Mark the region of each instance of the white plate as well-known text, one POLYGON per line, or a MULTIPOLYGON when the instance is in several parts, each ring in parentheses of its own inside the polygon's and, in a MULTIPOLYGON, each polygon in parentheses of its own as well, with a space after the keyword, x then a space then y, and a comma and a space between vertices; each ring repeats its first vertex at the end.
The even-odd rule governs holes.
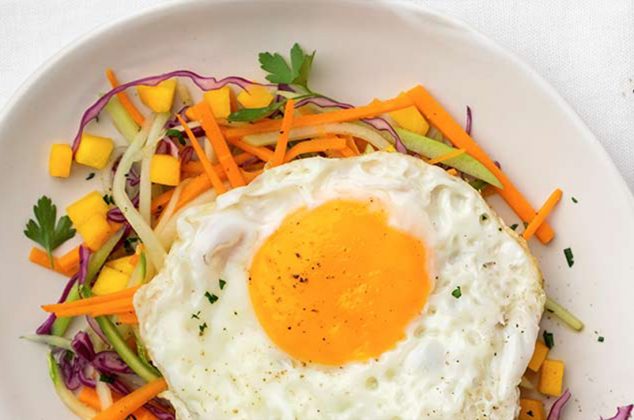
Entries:
POLYGON ((468 104, 474 111, 474 136, 505 169, 536 207, 558 186, 566 193, 551 221, 558 235, 548 248, 532 241, 531 246, 540 259, 549 293, 584 319, 587 327, 580 335, 547 320, 547 328, 555 332, 556 346, 551 356, 566 360, 566 384, 576 396, 567 410, 567 418, 597 418, 634 399, 632 351, 634 314, 631 298, 634 294, 634 200, 604 150, 571 109, 540 77, 508 53, 463 24, 412 5, 369 4, 358 2, 286 2, 180 2, 110 25, 77 42, 45 66, 16 95, 0 121, 0 198, 0 218, 4 226, 0 239, 0 265, 2 269, 1 334, 2 379, 0 385, 0 418, 47 419, 72 417, 55 396, 46 372, 45 351, 36 345, 18 340, 19 335, 31 332, 44 316, 37 306, 56 299, 64 279, 26 262, 30 243, 21 232, 36 199, 43 193, 53 197, 61 209, 83 191, 96 187, 78 175, 71 181, 54 180, 47 175, 47 157, 50 143, 56 139, 72 139, 81 113, 107 86, 102 73, 108 65, 117 69, 122 80, 184 67, 216 77, 235 74, 262 79, 257 62, 258 51, 287 51, 294 41, 317 51, 313 77, 314 88, 346 101, 364 103, 375 97, 389 97, 418 83, 424 83, 460 121, 468 104), (574 249, 575 265, 568 269, 562 250, 567 247, 574 249), (605 343, 597 342, 597 335, 605 336, 605 343))

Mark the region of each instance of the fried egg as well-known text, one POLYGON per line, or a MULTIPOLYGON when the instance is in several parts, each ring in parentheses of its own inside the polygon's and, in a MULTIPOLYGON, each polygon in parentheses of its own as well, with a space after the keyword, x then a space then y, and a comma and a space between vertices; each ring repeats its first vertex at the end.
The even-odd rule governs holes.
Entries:
POLYGON ((397 153, 377 153, 346 159, 306 158, 267 171, 250 184, 222 195, 216 201, 188 210, 178 222, 179 238, 172 248, 162 271, 134 296, 141 334, 151 357, 170 385, 166 394, 182 419, 513 419, 518 413, 518 385, 532 353, 545 300, 539 270, 524 241, 504 225, 478 193, 465 182, 415 158, 397 153))

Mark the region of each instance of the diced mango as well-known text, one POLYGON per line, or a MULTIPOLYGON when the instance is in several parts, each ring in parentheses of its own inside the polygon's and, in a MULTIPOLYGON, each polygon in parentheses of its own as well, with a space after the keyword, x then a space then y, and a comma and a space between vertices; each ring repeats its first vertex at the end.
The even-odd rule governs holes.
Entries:
POLYGON ((563 385, 564 365, 563 361, 546 359, 543 363, 541 369, 541 373, 538 385, 538 391, 543 394, 556 397, 561 395, 563 385))
POLYGON ((70 175, 72 163, 72 156, 73 154, 71 146, 67 144, 52 144, 49 156, 49 174, 54 177, 59 177, 66 178, 70 175))
POLYGON ((108 206, 101 195, 97 191, 93 191, 66 207, 66 212, 76 228, 77 226, 82 224, 92 216, 96 214, 105 217, 108 210, 108 206))
POLYGON ((545 420, 545 412, 543 403, 540 401, 529 399, 520 399, 520 412, 518 420, 545 420))
POLYGON ((121 272, 125 274, 131 275, 134 270, 136 264, 132 261, 139 259, 132 256, 124 257, 109 261, 105 266, 112 268, 121 272))
POLYGON ((247 89, 240 92, 237 97, 238 102, 245 108, 261 108, 266 107, 272 102, 274 98, 270 91, 266 87, 257 85, 251 85, 247 89))
POLYGON ((94 285, 92 290, 95 295, 101 295, 118 292, 126 288, 130 277, 130 275, 105 265, 102 269, 94 285))
POLYGON ((548 347, 541 341, 536 341, 535 348, 532 357, 528 365, 528 369, 533 370, 531 371, 536 372, 539 370, 547 356, 549 351, 548 347))
POLYGON ((99 170, 104 168, 108 163, 111 154, 114 148, 114 143, 112 139, 104 137, 95 136, 83 132, 80 144, 76 152, 75 157, 76 162, 99 170))
POLYGON ((151 182, 158 184, 170 186, 177 186, 180 182, 180 160, 170 155, 157 154, 152 157, 150 168, 150 176, 151 182))
POLYGON ((176 79, 168 79, 155 86, 145 86, 141 85, 137 86, 137 91, 142 102, 155 112, 160 113, 169 112, 172 107, 176 86, 176 79))
POLYGON ((226 86, 219 89, 209 91, 205 92, 203 96, 204 100, 208 103, 212 110, 213 114, 216 118, 226 118, 230 115, 231 111, 231 92, 230 87, 226 86))
POLYGON ((429 129, 429 124, 415 106, 412 106, 389 113, 390 117, 400 126, 405 129, 422 135, 425 135, 429 129))
POLYGON ((83 239, 85 244, 93 251, 98 250, 105 242, 109 238, 113 232, 109 223, 104 215, 95 213, 81 224, 75 227, 83 239))

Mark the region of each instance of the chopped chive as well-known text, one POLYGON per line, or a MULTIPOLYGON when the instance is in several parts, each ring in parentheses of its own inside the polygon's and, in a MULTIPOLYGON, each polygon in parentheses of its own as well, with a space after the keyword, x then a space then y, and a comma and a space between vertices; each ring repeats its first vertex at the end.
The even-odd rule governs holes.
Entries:
POLYGON ((222 279, 219 279, 219 287, 221 290, 224 289, 225 285, 226 285, 226 281, 222 279))
POLYGON ((457 286, 451 293, 453 297, 457 299, 461 297, 462 296, 461 287, 459 286, 457 286))
POLYGON ((543 333, 544 342, 549 349, 551 349, 553 348, 555 344, 554 339, 554 334, 545 330, 543 333))
POLYGON ((208 327, 206 322, 203 322, 205 323, 199 325, 199 336, 202 336, 207 328, 208 327))
POLYGON ((598 340, 598 342, 602 343, 606 340, 605 339, 603 336, 599 336, 597 340, 598 340))
POLYGON ((518 228, 519 225, 516 223, 515 223, 511 225, 510 228, 511 229, 514 231, 518 228))
POLYGON ((202 311, 198 311, 198 312, 192 314, 191 317, 193 319, 200 319, 199 316, 201 312, 202 311))
POLYGON ((88 180, 90 180, 94 178, 95 176, 95 172, 91 172, 85 179, 88 180))
POLYGON ((166 135, 170 137, 176 137, 179 143, 184 146, 186 143, 184 138, 183 133, 178 130, 174 129, 169 129, 166 131, 166 135))
POLYGON ((568 266, 568 267, 572 267, 574 264, 574 257, 571 248, 567 248, 563 250, 568 266))
POLYGON ((480 221, 482 221, 482 222, 487 220, 488 219, 488 215, 484 213, 480 215, 480 221))
POLYGON ((218 296, 215 295, 208 292, 206 292, 205 295, 207 299, 208 299, 211 304, 213 304, 218 300, 218 296))
POLYGON ((571 197, 572 202, 576 204, 577 202, 578 204, 578 200, 573 196, 574 197, 571 197))

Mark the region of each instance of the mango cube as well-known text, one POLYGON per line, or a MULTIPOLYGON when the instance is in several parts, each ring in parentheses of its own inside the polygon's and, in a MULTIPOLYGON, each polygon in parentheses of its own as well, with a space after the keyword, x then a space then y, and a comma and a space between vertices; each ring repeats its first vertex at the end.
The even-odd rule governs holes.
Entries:
POLYGON ((93 191, 66 207, 66 211, 74 226, 76 227, 81 225, 92 216, 96 214, 105 217, 108 210, 108 206, 101 195, 97 191, 93 191))
POLYGON ((49 156, 49 174, 54 177, 60 177, 65 178, 69 177, 71 170, 73 152, 71 146, 67 144, 52 144, 49 156))
POLYGON ((119 271, 130 276, 134 270, 136 264, 133 261, 134 256, 128 256, 109 261, 106 266, 119 271))
POLYGON ((86 245, 93 251, 97 251, 105 242, 109 238, 113 232, 109 223, 104 215, 95 213, 82 223, 76 227, 77 230, 82 237, 86 245))
POLYGON ((266 107, 272 102, 274 98, 270 91, 266 87, 257 85, 253 85, 244 90, 240 92, 237 97, 238 102, 245 108, 261 108, 266 107))
POLYGON ((528 365, 528 369, 533 370, 531 371, 536 372, 539 370, 547 356, 549 351, 548 347, 541 341, 537 341, 535 347, 534 352, 530 361, 528 365))
POLYGON ((109 138, 96 136, 91 134, 83 133, 79 147, 76 152, 75 157, 76 162, 99 170, 104 168, 108 163, 111 154, 114 148, 114 144, 113 140, 109 138))
POLYGON ((429 124, 415 106, 412 106, 389 113, 390 117, 400 126, 405 129, 422 135, 425 135, 429 129, 429 124))
POLYGON ((520 399, 520 412, 518 420, 545 420, 545 412, 543 403, 540 401, 529 399, 520 399))
POLYGON ((230 115, 231 111, 231 92, 230 87, 226 86, 219 89, 213 90, 208 91, 204 93, 203 98, 208 103, 212 110, 213 114, 216 118, 226 118, 230 115))
POLYGON ((150 168, 150 176, 151 182, 158 184, 170 186, 177 186, 180 182, 180 160, 170 155, 158 154, 152 157, 150 168))
POLYGON ((176 86, 176 79, 168 79, 155 86, 145 86, 141 85, 137 86, 137 91, 142 102, 155 112, 160 113, 169 112, 172 107, 176 86))
POLYGON ((563 385, 564 365, 563 361, 546 359, 543 363, 541 369, 541 373, 538 385, 538 391, 543 394, 557 397, 561 395, 563 385))
POLYGON ((126 288, 131 274, 124 273, 114 268, 112 268, 107 265, 102 268, 102 269, 94 285, 92 290, 95 295, 103 295, 120 291, 126 288))

